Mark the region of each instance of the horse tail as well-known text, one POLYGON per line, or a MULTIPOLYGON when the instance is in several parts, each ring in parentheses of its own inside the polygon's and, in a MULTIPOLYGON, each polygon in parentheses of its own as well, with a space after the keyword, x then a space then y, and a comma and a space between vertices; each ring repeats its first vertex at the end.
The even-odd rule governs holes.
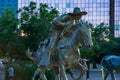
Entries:
POLYGON ((104 80, 104 69, 103 65, 101 69, 102 73, 102 80, 104 80))

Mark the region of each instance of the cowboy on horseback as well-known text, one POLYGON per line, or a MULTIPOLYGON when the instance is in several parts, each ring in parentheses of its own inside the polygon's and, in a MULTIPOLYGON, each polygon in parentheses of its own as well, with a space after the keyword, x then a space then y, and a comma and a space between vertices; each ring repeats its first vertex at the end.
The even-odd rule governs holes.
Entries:
POLYGON ((54 20, 53 19, 52 24, 55 25, 53 29, 53 26, 52 29, 58 31, 59 35, 58 33, 57 37, 55 41, 55 45, 53 46, 54 48, 56 44, 57 45, 58 42, 61 37, 70 33, 69 32, 71 30, 68 30, 72 27, 70 26, 74 24, 75 21, 75 25, 80 23, 80 20, 82 16, 87 14, 87 12, 85 11, 81 12, 80 9, 81 8, 75 7, 73 11, 73 13, 63 14, 64 16, 65 14, 65 18, 61 19, 54 20), (62 27, 58 25, 58 24, 62 25, 62 27), (67 34, 64 33, 68 32, 67 34))

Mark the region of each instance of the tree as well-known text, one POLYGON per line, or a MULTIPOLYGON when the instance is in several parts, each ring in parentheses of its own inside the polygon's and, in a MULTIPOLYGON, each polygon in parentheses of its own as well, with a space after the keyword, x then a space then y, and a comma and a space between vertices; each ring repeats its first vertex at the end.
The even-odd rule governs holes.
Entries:
MULTIPOLYGON (((91 50, 85 50, 83 47, 81 50, 81 56, 89 59, 91 61, 89 62, 94 62, 95 59, 100 57, 101 56, 100 53, 102 46, 101 48, 102 43, 107 42, 103 39, 107 38, 108 40, 110 32, 109 30, 109 26, 103 23, 100 23, 98 26, 94 27, 90 22, 89 25, 92 31, 92 36, 93 46, 91 50)), ((101 60, 97 61, 100 62, 100 61, 101 60)))
POLYGON ((103 23, 101 23, 93 29, 93 34, 92 35, 94 36, 95 40, 96 41, 100 43, 105 40, 103 39, 105 38, 109 38, 110 36, 110 29, 108 28, 110 28, 107 24, 103 23))
POLYGON ((113 41, 114 39, 117 43, 116 47, 115 45, 113 49, 113 50, 115 54, 120 56, 120 38, 114 38, 113 41))
POLYGON ((110 41, 104 42, 102 44, 100 47, 101 47, 101 49, 99 53, 101 53, 99 54, 103 56, 110 55, 120 55, 120 38, 110 38, 110 41))
POLYGON ((58 16, 58 11, 54 8, 50 7, 50 9, 47 4, 43 4, 41 3, 38 8, 37 5, 35 2, 30 2, 29 6, 26 6, 19 10, 18 9, 19 16, 20 14, 19 23, 19 32, 24 31, 22 32, 26 35, 24 37, 23 35, 25 45, 27 46, 25 47, 29 47, 32 51, 35 51, 37 48, 40 41, 45 39, 48 35, 49 28, 51 25, 51 23, 50 23, 54 18, 58 16))
POLYGON ((17 56, 23 54, 24 50, 23 47, 24 49, 24 44, 22 44, 22 40, 19 35, 18 32, 18 22, 17 18, 16 18, 14 13, 12 9, 7 8, 5 11, 6 12, 1 12, 0 15, 0 52, 1 56, 15 57, 19 57, 17 56))

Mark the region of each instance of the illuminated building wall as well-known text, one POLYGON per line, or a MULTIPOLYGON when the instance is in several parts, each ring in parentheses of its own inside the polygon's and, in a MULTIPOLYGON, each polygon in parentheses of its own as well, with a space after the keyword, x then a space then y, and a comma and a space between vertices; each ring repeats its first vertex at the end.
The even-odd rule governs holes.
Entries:
POLYGON ((109 4, 110 4, 109 0, 19 0, 19 2, 18 0, 19 5, 18 7, 20 8, 26 5, 26 7, 29 3, 31 1, 37 2, 38 7, 39 5, 39 3, 44 3, 48 4, 49 7, 51 7, 51 6, 57 9, 61 14, 69 12, 73 12, 73 8, 76 7, 80 7, 81 11, 87 11, 88 13, 88 14, 82 17, 84 19, 88 21, 94 25, 96 26, 100 24, 101 22, 105 22, 104 23, 109 25, 109 10, 110 12, 109 8, 109 4))
POLYGON ((112 28, 114 32, 113 32, 116 37, 118 37, 120 34, 120 17, 119 19, 120 15, 120 0, 5 0, 0 0, 0 9, 4 10, 4 8, 9 7, 13 7, 16 12, 17 7, 18 8, 22 8, 24 6, 28 6, 30 2, 31 1, 33 1, 37 3, 37 5, 38 7, 40 3, 44 3, 48 4, 49 7, 53 7, 57 9, 61 14, 68 12, 72 12, 74 7, 80 7, 81 11, 87 11, 88 13, 87 15, 83 16, 83 20, 84 19, 90 22, 96 26, 102 22, 103 22, 111 26, 112 26, 112 28), (110 1, 112 5, 113 4, 114 4, 114 6, 110 6, 110 1), (114 23, 111 22, 113 19, 114 23), (113 3, 112 1, 113 1, 115 2, 113 3), (114 12, 111 11, 114 10, 114 12))
POLYGON ((114 25, 115 29, 114 27, 115 31, 114 29, 115 32, 115 36, 117 37, 120 37, 120 0, 115 0, 115 18, 114 25))

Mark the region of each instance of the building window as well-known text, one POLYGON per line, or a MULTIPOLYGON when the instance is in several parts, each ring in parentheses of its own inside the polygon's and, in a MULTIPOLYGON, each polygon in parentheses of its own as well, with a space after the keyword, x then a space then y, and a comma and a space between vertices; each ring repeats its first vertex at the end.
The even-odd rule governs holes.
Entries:
POLYGON ((66 3, 66 8, 70 8, 70 3, 66 3))
POLYGON ((55 8, 59 8, 59 4, 57 3, 55 3, 55 8))

